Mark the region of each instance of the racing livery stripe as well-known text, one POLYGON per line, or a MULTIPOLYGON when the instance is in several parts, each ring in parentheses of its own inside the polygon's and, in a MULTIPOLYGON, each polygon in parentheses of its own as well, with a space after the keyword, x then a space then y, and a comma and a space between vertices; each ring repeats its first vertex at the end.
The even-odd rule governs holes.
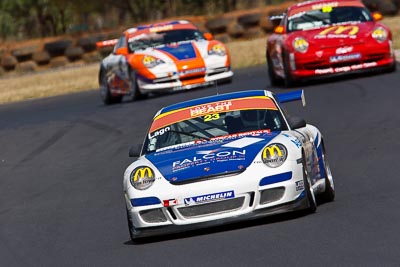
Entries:
POLYGON ((262 186, 268 185, 285 181, 290 180, 292 177, 292 173, 291 171, 289 172, 281 173, 279 174, 265 177, 260 180, 259 185, 262 186))
POLYGON ((240 101, 246 99, 254 99, 258 98, 263 99, 270 99, 269 97, 265 96, 249 96, 251 97, 246 97, 234 99, 229 99, 227 100, 223 99, 212 102, 202 103, 197 104, 199 105, 187 106, 183 108, 172 110, 159 114, 154 120, 156 120, 162 118, 163 116, 167 116, 174 113, 185 110, 203 106, 204 105, 209 105, 211 106, 220 103, 228 101, 234 101, 238 100, 240 101))
POLYGON ((166 24, 166 23, 157 24, 153 24, 141 26, 137 28, 132 28, 127 37, 128 39, 141 34, 145 34, 153 32, 165 31, 169 30, 186 29, 195 29, 197 28, 193 25, 189 23, 181 23, 177 21, 170 23, 166 24))
POLYGON ((211 103, 221 101, 235 99, 251 97, 266 97, 265 91, 261 90, 250 90, 248 91, 244 91, 238 92, 228 93, 221 95, 216 95, 190 100, 186 102, 181 103, 177 103, 164 108, 160 111, 160 115, 168 112, 175 111, 180 109, 187 108, 193 106, 211 103))
POLYGON ((163 52, 168 54, 174 61, 180 60, 184 60, 196 58, 196 53, 195 51, 192 43, 181 43, 183 44, 173 45, 167 45, 163 47, 159 47, 158 50, 163 51, 163 52))
POLYGON ((224 112, 240 110, 253 109, 267 109, 278 110, 275 104, 269 97, 248 97, 250 98, 234 99, 232 100, 215 102, 197 106, 190 107, 161 114, 155 118, 151 127, 149 131, 150 133, 163 127, 175 123, 188 119, 204 116, 204 115, 208 114, 224 112))
POLYGON ((324 3, 316 4, 309 1, 302 3, 299 4, 293 8, 291 8, 288 14, 288 18, 299 13, 315 9, 320 9, 325 6, 341 7, 346 6, 356 6, 363 7, 363 4, 359 1, 349 0, 347 1, 333 1, 328 3, 324 3))
POLYGON ((131 204, 133 207, 138 206, 143 206, 159 204, 162 202, 156 197, 145 197, 143 198, 138 198, 130 199, 131 204))
POLYGON ((145 158, 152 163, 167 181, 176 183, 199 179, 206 177, 212 177, 216 178, 219 175, 225 176, 225 174, 242 170, 253 164, 255 158, 265 146, 279 136, 280 132, 256 131, 247 133, 236 134, 219 138, 215 140, 200 142, 196 144, 192 143, 186 146, 174 147, 154 153, 146 154, 145 158), (235 142, 240 139, 244 140, 241 142, 235 142))

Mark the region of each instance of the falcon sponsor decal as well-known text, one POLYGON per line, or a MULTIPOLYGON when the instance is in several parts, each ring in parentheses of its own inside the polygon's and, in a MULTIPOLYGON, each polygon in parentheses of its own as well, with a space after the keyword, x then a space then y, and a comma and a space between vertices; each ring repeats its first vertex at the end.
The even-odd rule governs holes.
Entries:
POLYGON ((186 206, 191 205, 220 200, 233 198, 235 197, 234 192, 233 190, 229 191, 215 193, 203 195, 187 198, 184 199, 184 202, 186 206))
POLYGON ((246 156, 246 149, 240 150, 226 150, 218 151, 218 149, 215 151, 199 151, 196 153, 197 155, 189 158, 185 158, 181 160, 174 161, 172 164, 172 171, 175 171, 184 169, 195 166, 212 163, 218 163, 233 160, 245 160, 246 156))

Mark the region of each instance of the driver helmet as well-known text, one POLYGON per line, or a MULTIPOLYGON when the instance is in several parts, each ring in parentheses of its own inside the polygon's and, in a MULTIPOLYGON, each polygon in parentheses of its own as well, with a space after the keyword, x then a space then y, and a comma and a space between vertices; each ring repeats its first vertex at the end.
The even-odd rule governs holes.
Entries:
POLYGON ((249 110, 243 110, 240 112, 240 116, 242 123, 245 128, 249 128, 262 129, 264 125, 265 119, 265 110, 258 110, 253 109, 249 110))

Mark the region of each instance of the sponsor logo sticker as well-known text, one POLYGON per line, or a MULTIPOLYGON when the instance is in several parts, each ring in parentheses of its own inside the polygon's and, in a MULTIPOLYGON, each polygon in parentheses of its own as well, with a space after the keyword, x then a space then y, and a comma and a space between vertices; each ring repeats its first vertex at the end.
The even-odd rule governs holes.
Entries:
POLYGON ((233 189, 229 191, 221 192, 203 195, 196 196, 184 199, 184 202, 186 206, 191 205, 209 202, 221 200, 226 199, 230 199, 235 197, 233 189))
POLYGON ((304 190, 304 183, 302 180, 300 181, 295 182, 296 190, 296 191, 300 191, 304 190))
POLYGON ((341 55, 331 56, 330 58, 330 62, 333 63, 347 61, 356 60, 361 59, 361 55, 360 53, 356 53, 354 54, 341 55))

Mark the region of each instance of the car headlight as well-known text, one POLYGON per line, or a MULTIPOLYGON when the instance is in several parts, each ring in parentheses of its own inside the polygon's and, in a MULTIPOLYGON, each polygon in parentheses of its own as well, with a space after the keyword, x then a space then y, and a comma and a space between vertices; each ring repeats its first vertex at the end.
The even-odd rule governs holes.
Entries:
POLYGON ((133 187, 138 190, 145 190, 152 186, 155 180, 155 174, 153 170, 150 167, 146 166, 139 166, 132 171, 130 175, 130 182, 133 187))
POLYGON ((224 56, 226 55, 226 48, 221 44, 216 44, 211 47, 211 48, 208 52, 209 55, 213 55, 224 56))
POLYGON ((383 42, 387 40, 388 36, 388 32, 383 28, 382 27, 378 27, 377 29, 376 27, 372 33, 372 37, 379 42, 383 42))
POLYGON ((293 48, 297 51, 303 53, 304 53, 308 50, 309 44, 304 38, 297 38, 293 40, 293 48))
POLYGON ((152 68, 160 64, 164 64, 165 62, 163 60, 156 58, 152 56, 147 55, 143 57, 142 61, 143 65, 147 68, 152 68))
POLYGON ((267 165, 268 167, 275 168, 280 166, 284 163, 287 158, 287 151, 286 147, 282 144, 276 143, 274 143, 269 145, 264 148, 261 155, 263 163, 267 165))

